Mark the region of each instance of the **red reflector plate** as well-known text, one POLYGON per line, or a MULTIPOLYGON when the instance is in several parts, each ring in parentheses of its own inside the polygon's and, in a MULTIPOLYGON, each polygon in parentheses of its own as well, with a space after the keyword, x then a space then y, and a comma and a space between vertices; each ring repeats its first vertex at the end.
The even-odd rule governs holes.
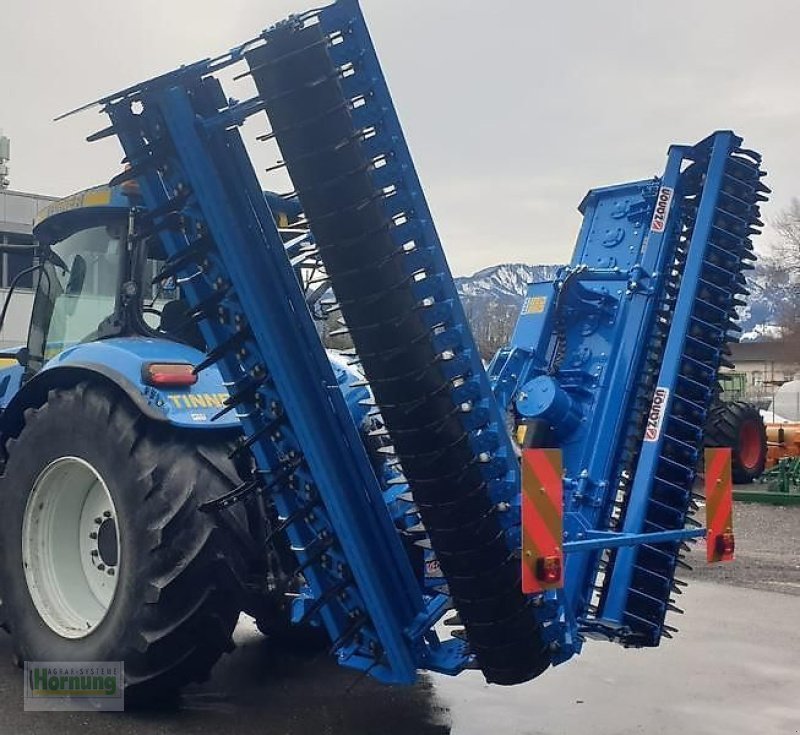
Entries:
POLYGON ((526 593, 535 593, 563 586, 563 500, 561 451, 549 449, 524 449, 522 459, 522 491, 521 498, 522 520, 522 590, 526 593))
POLYGON ((734 560, 733 506, 731 464, 731 448, 707 448, 705 452, 705 481, 707 532, 707 562, 712 563, 734 560))

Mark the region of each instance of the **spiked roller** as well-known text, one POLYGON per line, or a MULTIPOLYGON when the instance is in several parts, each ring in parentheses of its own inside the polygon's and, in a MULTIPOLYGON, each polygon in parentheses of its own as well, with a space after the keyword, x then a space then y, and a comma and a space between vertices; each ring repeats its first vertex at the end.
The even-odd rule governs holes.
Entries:
POLYGON ((373 49, 356 2, 340 2, 311 17, 278 26, 267 34, 266 43, 245 55, 278 144, 315 239, 346 324, 454 600, 466 628, 470 645, 489 682, 519 683, 542 672, 550 659, 530 603, 521 592, 517 534, 507 532, 518 520, 499 513, 498 504, 513 501, 519 470, 503 421, 491 393, 373 49))

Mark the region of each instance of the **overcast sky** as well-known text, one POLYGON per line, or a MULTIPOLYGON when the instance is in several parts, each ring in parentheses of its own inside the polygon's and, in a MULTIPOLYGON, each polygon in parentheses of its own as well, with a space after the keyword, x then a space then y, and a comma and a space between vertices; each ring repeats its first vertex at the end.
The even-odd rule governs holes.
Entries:
MULTIPOLYGON (((800 2, 793 0, 554 1, 498 0, 477 3, 460 0, 363 0, 363 7, 454 272, 461 275, 498 262, 560 263, 569 258, 580 221, 576 207, 588 188, 660 174, 670 142, 692 143, 718 128, 732 128, 763 154, 774 196, 764 213, 768 220, 800 193, 800 2)), ((0 126, 12 140, 11 188, 60 196, 108 180, 118 169, 120 152, 115 140, 87 145, 85 135, 107 124, 94 110, 55 124, 52 117, 104 94, 187 62, 223 51, 289 13, 315 5, 314 0, 142 0, 130 3, 102 0, 2 0, 0 7, 0 126)), ((257 121, 247 131, 263 132, 265 121, 257 121)))

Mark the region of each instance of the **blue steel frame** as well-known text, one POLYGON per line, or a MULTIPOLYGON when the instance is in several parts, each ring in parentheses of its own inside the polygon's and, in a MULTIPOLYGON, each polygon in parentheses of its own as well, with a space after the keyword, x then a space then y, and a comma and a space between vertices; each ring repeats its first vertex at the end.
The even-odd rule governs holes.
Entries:
MULTIPOLYGON (((571 308, 570 324, 565 327, 566 350, 565 363, 577 358, 582 370, 562 371, 555 376, 580 407, 581 424, 561 445, 564 467, 565 586, 561 591, 545 593, 562 612, 562 646, 558 656, 565 660, 581 649, 580 625, 588 612, 601 550, 646 542, 641 534, 619 534, 605 531, 615 490, 612 477, 628 420, 637 377, 647 345, 662 278, 675 243, 663 234, 648 231, 659 186, 676 187, 683 150, 672 148, 664 176, 658 182, 643 181, 591 191, 580 207, 584 219, 571 264, 563 270, 555 283, 531 284, 505 362, 499 355, 488 369, 500 404, 521 409, 519 400, 535 377, 552 372, 558 320, 571 308), (608 304, 599 318, 593 301, 608 304), (530 309, 538 298, 544 309, 530 309), (517 368, 512 367, 516 356, 523 355, 517 368)), ((675 227, 674 209, 664 233, 670 233, 675 227)))
POLYGON ((650 501, 652 481, 661 444, 644 443, 628 498, 617 497, 615 470, 631 433, 630 423, 642 398, 637 387, 644 372, 652 373, 651 334, 660 319, 667 287, 674 286, 677 248, 682 246, 685 213, 680 198, 685 190, 683 169, 692 161, 694 179, 702 179, 697 170, 709 166, 703 187, 703 202, 681 274, 679 294, 655 385, 671 387, 682 363, 682 348, 701 277, 700 265, 707 251, 714 206, 726 158, 740 141, 728 132, 721 132, 693 147, 677 146, 670 148, 666 170, 660 179, 592 190, 581 205, 584 220, 571 264, 560 272, 556 281, 531 284, 509 347, 501 349, 488 369, 499 405, 515 409, 519 417, 550 419, 551 402, 541 394, 542 380, 564 398, 560 399, 581 422, 575 430, 555 424, 553 437, 562 450, 564 467, 564 548, 566 562, 564 590, 545 593, 544 600, 560 609, 561 647, 556 660, 563 660, 581 649, 581 631, 605 630, 610 637, 623 625, 622 610, 629 591, 637 548, 704 537, 706 529, 694 527, 655 531, 644 528, 644 511, 650 501), (617 549, 612 575, 603 575, 611 551, 617 549), (659 204, 658 226, 653 217, 657 200, 659 204), (709 148, 715 152, 710 162, 706 159, 709 148), (624 514, 624 526, 617 525, 624 514))
MULTIPOLYGON (((679 292, 672 316, 669 334, 664 350, 656 386, 669 391, 661 415, 669 415, 674 398, 686 342, 694 312, 697 285, 700 281, 716 214, 717 200, 723 185, 723 179, 730 154, 742 141, 731 133, 723 131, 715 134, 711 142, 711 155, 707 165, 703 194, 692 235, 682 278, 684 285, 679 292)), ((627 534, 640 534, 644 531, 646 509, 656 475, 657 464, 664 451, 666 430, 662 430, 656 440, 643 443, 622 531, 627 534)), ((617 556, 602 613, 603 619, 611 623, 624 624, 623 614, 628 597, 635 565, 635 549, 623 548, 617 556)), ((708 384, 705 398, 710 399, 714 386, 708 384)), ((700 456, 695 455, 695 466, 700 456)), ((690 475, 694 477, 692 465, 690 475)))
MULTIPOLYGON (((186 221, 182 232, 165 229, 160 233, 169 255, 176 258, 189 247, 187 233, 206 231, 216 243, 218 279, 230 278, 259 350, 260 364, 265 365, 292 426, 279 440, 294 447, 280 450, 265 439, 253 441, 252 451, 265 478, 278 476, 286 457, 305 456, 313 483, 317 483, 331 529, 305 534, 299 521, 287 529, 301 565, 312 559, 314 547, 331 532, 341 545, 358 594, 351 592, 350 617, 337 619, 330 604, 318 610, 334 641, 345 635, 359 606, 366 610, 385 653, 372 657, 352 647, 338 650, 342 661, 390 682, 413 682, 428 628, 419 624, 443 613, 441 596, 424 598, 392 522, 362 443, 322 347, 272 217, 235 128, 227 128, 231 113, 207 114, 219 104, 218 88, 201 79, 209 67, 201 66, 179 71, 106 106, 135 172, 141 165, 152 170, 137 176, 149 211, 160 212, 183 191, 192 191, 183 206, 173 203, 186 221), (152 160, 151 143, 155 140, 174 152, 157 163, 152 160), (134 99, 144 104, 143 113, 135 116, 131 109, 134 99)), ((262 436, 265 428, 254 410, 237 412, 248 436, 262 436)), ((231 337, 207 318, 199 323, 208 344, 218 345, 231 337)), ((222 358, 220 368, 231 386, 241 383, 246 367, 222 358)), ((316 600, 328 599, 322 576, 311 564, 305 572, 316 600)), ((192 304, 199 304, 210 297, 196 278, 184 282, 184 291, 192 304)), ((282 516, 288 518, 299 509, 278 492, 274 499, 282 516)))

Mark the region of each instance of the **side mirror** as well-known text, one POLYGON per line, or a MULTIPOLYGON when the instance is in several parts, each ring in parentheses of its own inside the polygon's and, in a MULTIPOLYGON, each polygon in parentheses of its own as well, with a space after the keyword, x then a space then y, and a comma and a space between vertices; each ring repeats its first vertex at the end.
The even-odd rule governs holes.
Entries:
POLYGON ((79 254, 74 257, 71 268, 69 271, 69 278, 64 291, 65 295, 72 298, 67 299, 64 305, 65 313, 70 316, 74 314, 78 305, 78 298, 82 292, 87 271, 86 260, 79 254))
POLYGON ((50 261, 65 273, 69 271, 67 264, 63 260, 55 251, 53 251, 49 245, 42 245, 40 244, 38 248, 38 257, 41 262, 50 261))
POLYGON ((30 359, 30 352, 27 346, 22 347, 16 352, 15 357, 18 363, 23 367, 27 367, 28 363, 30 359))
POLYGON ((85 259, 80 255, 76 255, 73 261, 68 282, 65 289, 66 295, 75 296, 79 296, 83 290, 87 269, 85 259))

